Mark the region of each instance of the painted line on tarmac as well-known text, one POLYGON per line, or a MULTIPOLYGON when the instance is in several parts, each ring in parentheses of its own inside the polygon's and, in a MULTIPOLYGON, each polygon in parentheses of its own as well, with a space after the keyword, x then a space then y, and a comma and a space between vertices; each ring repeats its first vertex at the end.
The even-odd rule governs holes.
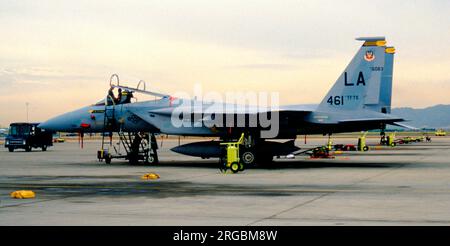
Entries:
POLYGON ((263 218, 259 219, 248 224, 245 226, 251 226, 265 220, 275 219, 277 216, 290 211, 297 208, 304 206, 322 198, 332 193, 326 193, 309 200, 305 202, 303 202, 294 206, 276 213, 270 216, 263 218))

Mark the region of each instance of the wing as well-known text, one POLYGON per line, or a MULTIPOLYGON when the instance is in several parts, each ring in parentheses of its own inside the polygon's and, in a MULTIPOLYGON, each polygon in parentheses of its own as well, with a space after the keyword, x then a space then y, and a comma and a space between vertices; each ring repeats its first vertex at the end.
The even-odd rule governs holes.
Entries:
POLYGON ((386 124, 392 124, 403 121, 403 119, 386 114, 368 111, 350 111, 345 114, 329 112, 322 113, 316 111, 316 105, 294 105, 284 106, 274 109, 267 107, 258 107, 238 105, 218 104, 202 104, 197 108, 194 106, 198 101, 187 100, 183 99, 174 99, 170 97, 165 97, 160 101, 161 105, 157 107, 142 107, 138 110, 132 110, 134 114, 157 128, 162 132, 167 134, 190 135, 213 135, 219 131, 226 131, 230 128, 258 128, 265 129, 261 123, 261 119, 273 120, 274 114, 278 114, 281 131, 292 132, 304 130, 311 134, 344 129, 348 131, 357 131, 360 129, 372 129, 379 128, 386 124), (174 119, 181 115, 181 121, 188 122, 187 126, 177 127, 172 124, 174 119), (253 119, 257 119, 257 123, 250 123, 253 119), (229 119, 233 119, 230 125, 229 119), (177 114, 174 110, 178 110, 177 114))
MULTIPOLYGON (((223 131, 226 125, 228 127, 230 126, 224 122, 221 124, 217 124, 216 118, 226 120, 232 115, 236 117, 242 116, 246 117, 245 128, 250 125, 248 117, 255 117, 259 120, 261 114, 271 114, 278 113, 281 119, 287 118, 292 119, 303 120, 307 114, 311 113, 313 109, 312 105, 294 106, 288 106, 273 110, 267 107, 257 107, 221 104, 210 105, 203 110, 193 108, 189 105, 183 108, 181 101, 185 99, 174 99, 166 97, 160 100, 161 105, 157 107, 146 107, 142 105, 138 107, 130 107, 129 110, 134 114, 143 120, 157 128, 162 132, 168 134, 177 134, 182 135, 186 134, 193 135, 209 135, 214 134, 218 131, 223 131), (205 127, 174 127, 172 123, 175 109, 179 112, 185 112, 184 118, 187 115, 192 125, 199 124, 205 127)), ((236 127, 241 127, 236 120, 236 127)))

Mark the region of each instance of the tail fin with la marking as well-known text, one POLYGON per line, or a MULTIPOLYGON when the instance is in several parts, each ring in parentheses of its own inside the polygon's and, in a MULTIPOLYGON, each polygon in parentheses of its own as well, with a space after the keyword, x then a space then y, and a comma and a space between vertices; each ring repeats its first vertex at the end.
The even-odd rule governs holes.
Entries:
POLYGON ((391 109, 392 82, 393 66, 393 59, 395 51, 394 47, 387 47, 386 42, 384 37, 365 37, 355 39, 364 42, 362 46, 333 86, 319 105, 318 110, 323 112, 345 110, 352 110, 363 109, 370 110, 382 113, 390 113, 391 109))

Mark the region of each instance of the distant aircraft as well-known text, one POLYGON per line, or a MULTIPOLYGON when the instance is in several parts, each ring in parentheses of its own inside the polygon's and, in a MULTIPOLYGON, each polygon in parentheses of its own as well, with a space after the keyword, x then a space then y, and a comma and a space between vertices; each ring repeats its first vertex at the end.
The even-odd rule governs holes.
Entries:
MULTIPOLYGON (((111 88, 120 88, 125 91, 143 93, 155 96, 160 99, 131 103, 127 102, 114 105, 112 101, 108 100, 61 115, 43 123, 38 126, 51 131, 77 132, 113 132, 145 132, 153 134, 166 134, 170 135, 219 137, 222 141, 239 138, 242 132, 246 133, 245 146, 241 153, 241 158, 246 165, 250 165, 260 161, 271 161, 274 156, 287 155, 298 149, 294 144, 297 135, 316 134, 331 134, 335 133, 365 131, 373 129, 384 129, 387 124, 402 126, 403 119, 390 115, 391 107, 393 64, 395 48, 386 46, 385 37, 364 37, 355 39, 364 42, 362 46, 326 95, 318 105, 298 105, 280 106, 276 111, 268 107, 258 107, 248 111, 246 107, 236 105, 234 112, 226 111, 226 104, 217 104, 211 108, 209 104, 202 101, 175 98, 169 95, 114 84, 111 88), (230 116, 242 116, 254 119, 264 115, 269 118, 274 114, 278 115, 279 132, 269 139, 291 139, 284 143, 269 141, 261 134, 263 130, 268 130, 266 126, 252 125, 249 120, 242 126, 235 125, 206 124, 214 121, 218 118, 223 119, 230 116), (183 105, 195 105, 192 109, 192 114, 180 120, 195 123, 188 126, 174 126, 172 115, 183 105)), ((179 153, 206 158, 213 157, 222 157, 218 141, 193 143, 176 147, 172 150, 179 153)), ((301 97, 301 86, 308 86, 299 84, 297 88, 291 88, 301 97)))

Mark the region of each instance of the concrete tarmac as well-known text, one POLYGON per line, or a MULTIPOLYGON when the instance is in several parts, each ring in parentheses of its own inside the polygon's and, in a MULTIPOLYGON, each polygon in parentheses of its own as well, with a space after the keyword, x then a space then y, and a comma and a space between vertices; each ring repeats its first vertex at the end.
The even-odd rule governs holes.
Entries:
MULTIPOLYGON (((0 148, 0 225, 450 225, 450 137, 433 137, 431 143, 416 143, 394 147, 377 147, 368 152, 346 152, 333 159, 311 159, 306 156, 298 156, 294 159, 276 159, 272 167, 248 169, 238 174, 221 174, 217 168, 217 161, 183 156, 170 152, 169 148, 178 144, 178 140, 165 140, 160 151, 160 164, 152 166, 131 165, 123 160, 114 160, 110 165, 96 161, 96 153, 100 143, 96 140, 86 140, 83 150, 75 140, 56 144, 45 152, 38 150, 27 152, 20 150, 10 154, 5 148, 0 148), (14 190, 30 189, 36 192, 36 199, 12 199, 9 195, 14 190), (162 177, 157 180, 141 180, 141 176, 149 172, 156 172, 162 177)), ((325 143, 327 138, 315 137, 304 144, 303 139, 297 141, 298 146, 304 148, 325 143)), ((334 140, 335 143, 356 143, 356 138, 341 137, 334 140)), ((374 144, 379 140, 373 137, 368 143, 374 144)), ((182 144, 191 141, 183 139, 182 144)))

